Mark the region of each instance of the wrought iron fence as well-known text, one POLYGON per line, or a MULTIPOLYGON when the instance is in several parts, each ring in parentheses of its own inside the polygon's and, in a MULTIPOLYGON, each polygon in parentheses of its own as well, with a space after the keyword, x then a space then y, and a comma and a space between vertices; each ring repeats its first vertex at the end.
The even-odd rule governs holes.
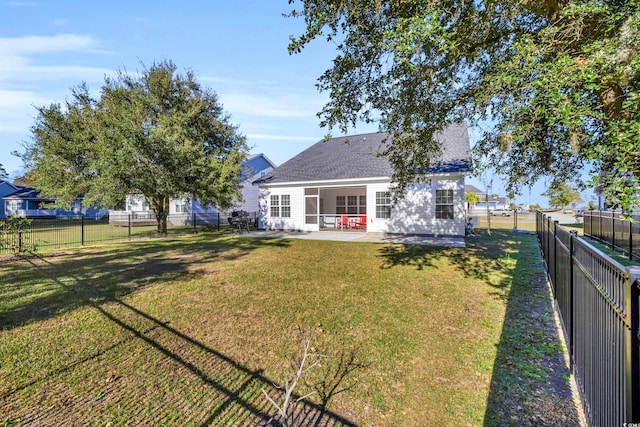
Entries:
POLYGON ((640 261, 640 215, 632 215, 633 221, 623 220, 620 213, 609 211, 585 211, 584 216, 584 235, 608 245, 614 249, 627 254, 630 260, 635 260, 640 261))
MULTIPOLYGON (((7 254, 83 245, 101 241, 131 239, 135 237, 154 236, 158 228, 155 216, 151 213, 117 212, 101 218, 78 216, 69 216, 54 218, 24 218, 14 217, 0 220, 0 254, 7 254)), ((208 228, 219 231, 232 228, 230 219, 232 215, 231 211, 218 213, 194 213, 172 214, 168 217, 167 225, 169 229, 181 228, 188 229, 208 228)), ((257 212, 248 212, 247 228, 255 228, 257 221, 257 212)))
POLYGON ((640 344, 638 336, 640 297, 640 267, 625 267, 579 238, 575 232, 570 232, 538 211, 536 225, 537 233, 554 296, 560 315, 571 360, 571 368, 575 375, 582 398, 586 415, 591 426, 611 426, 640 421, 640 344))

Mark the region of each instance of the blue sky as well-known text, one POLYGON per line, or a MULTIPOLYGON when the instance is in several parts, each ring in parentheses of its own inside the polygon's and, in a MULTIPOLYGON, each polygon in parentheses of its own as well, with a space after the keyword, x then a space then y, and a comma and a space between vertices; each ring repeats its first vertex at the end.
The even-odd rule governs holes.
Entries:
MULTIPOLYGON (((98 2, 73 0, 58 1, 42 0, 0 0, 0 156, 0 162, 9 173, 16 174, 22 166, 20 158, 10 155, 12 151, 22 151, 21 141, 28 140, 36 113, 35 106, 64 101, 70 94, 70 89, 84 80, 96 95, 104 81, 104 77, 119 69, 133 74, 154 61, 171 60, 182 70, 191 69, 198 75, 200 83, 213 89, 239 129, 247 138, 253 153, 263 153, 278 165, 324 137, 328 130, 320 128, 316 114, 328 99, 316 90, 315 81, 331 63, 335 53, 333 44, 317 39, 299 54, 289 55, 287 51, 289 36, 300 34, 304 28, 302 20, 282 17, 293 8, 286 0, 189 1, 183 2, 163 0, 147 1, 139 0, 98 2)), ((546 199, 540 196, 545 184, 539 184, 522 196, 517 201, 546 204, 546 199)), ((373 125, 361 125, 353 133, 373 132, 378 129, 373 125)), ((493 181, 493 192, 502 193, 501 182, 496 177, 493 181)), ((467 180, 481 189, 485 188, 482 179, 467 180)))

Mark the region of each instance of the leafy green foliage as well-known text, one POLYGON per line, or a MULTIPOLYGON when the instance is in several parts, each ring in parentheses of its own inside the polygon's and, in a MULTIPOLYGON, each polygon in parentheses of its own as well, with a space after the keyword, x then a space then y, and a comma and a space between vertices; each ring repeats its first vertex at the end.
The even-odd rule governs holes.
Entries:
POLYGON ((482 201, 481 197, 476 193, 474 192, 468 192, 470 193, 465 193, 465 200, 469 208, 482 201))
POLYGON ((30 219, 14 216, 8 218, 0 220, 0 252, 8 252, 15 254, 27 252, 35 250, 35 246, 26 235, 32 232, 30 219))
POLYGON ((311 39, 321 36, 337 41, 338 54, 331 67, 319 79, 317 88, 330 93, 330 100, 319 114, 322 125, 344 131, 359 121, 379 120, 381 128, 394 132, 394 144, 385 152, 395 167, 394 178, 402 187, 416 178, 415 171, 425 168, 439 149, 432 136, 449 123, 466 119, 473 124, 494 123, 474 148, 479 167, 491 167, 507 178, 507 192, 515 194, 541 177, 577 183, 585 167, 592 167, 594 175, 602 172, 600 182, 612 204, 627 210, 640 203, 640 195, 636 190, 640 173, 640 90, 640 9, 638 0, 621 2, 593 0, 491 1, 459 2, 451 0, 379 1, 357 0, 347 2, 300 0, 301 6, 289 15, 304 18, 307 28, 304 34, 290 41, 290 52, 300 51, 311 39))
POLYGON ((551 185, 543 195, 548 197, 550 206, 557 207, 564 207, 570 204, 575 207, 576 204, 583 201, 579 192, 575 191, 571 186, 564 182, 556 182, 551 185))
POLYGON ((56 198, 58 205, 67 206, 80 194, 84 194, 84 204, 111 208, 121 202, 127 194, 142 193, 157 217, 159 233, 166 233, 166 219, 169 212, 169 198, 195 197, 203 204, 227 208, 238 198, 242 167, 247 151, 245 139, 230 122, 215 94, 199 85, 192 71, 180 75, 172 62, 163 62, 152 66, 139 75, 128 75, 120 71, 114 78, 106 78, 99 100, 92 98, 86 85, 82 84, 73 89, 71 98, 63 106, 56 104, 37 108, 39 114, 32 130, 32 141, 25 144, 26 150, 21 156, 29 170, 31 182, 46 197, 56 198))

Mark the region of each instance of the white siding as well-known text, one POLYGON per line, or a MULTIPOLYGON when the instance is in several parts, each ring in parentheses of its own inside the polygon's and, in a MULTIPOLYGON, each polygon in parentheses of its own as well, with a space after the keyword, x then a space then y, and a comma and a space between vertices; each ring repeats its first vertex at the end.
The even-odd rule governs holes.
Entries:
POLYGON ((260 215, 259 228, 265 229, 284 230, 304 230, 304 187, 277 187, 275 188, 264 188, 260 190, 260 215), (284 218, 280 217, 274 218, 270 217, 270 195, 290 195, 291 218, 284 218))
MULTIPOLYGON (((361 194, 362 188, 366 186, 367 208, 367 232, 399 233, 405 234, 456 235, 464 235, 465 219, 464 184, 464 176, 449 176, 445 177, 433 177, 430 183, 423 183, 411 185, 407 190, 404 198, 391 208, 391 219, 376 218, 376 192, 389 192, 390 184, 389 180, 374 182, 349 184, 359 186, 361 190, 341 187, 345 184, 309 185, 314 188, 320 187, 333 190, 325 193, 329 197, 335 199, 335 194, 361 194), (454 193, 454 219, 435 219, 435 197, 438 189, 451 189, 454 193)), ((298 230, 304 230, 304 186, 270 186, 261 188, 260 195, 260 216, 259 227, 267 229, 298 230), (270 218, 269 202, 271 194, 278 195, 289 194, 291 198, 291 218, 270 218)), ((324 212, 335 212, 335 200, 324 199, 324 212)))
POLYGON ((383 191, 389 191, 390 183, 371 184, 367 186, 367 205, 368 218, 367 231, 408 234, 464 235, 465 216, 464 201, 464 177, 459 177, 437 179, 435 176, 430 183, 421 183, 412 185, 406 190, 405 197, 396 204, 392 206, 390 219, 384 219, 376 218, 376 192, 383 191), (454 189, 454 219, 435 219, 435 195, 437 189, 454 189))
POLYGON ((250 179, 242 183, 242 195, 243 201, 239 209, 249 212, 254 212, 259 210, 260 202, 260 192, 258 186, 252 185, 252 182, 260 178, 261 176, 261 172, 267 173, 273 169, 271 167, 257 173, 250 179))

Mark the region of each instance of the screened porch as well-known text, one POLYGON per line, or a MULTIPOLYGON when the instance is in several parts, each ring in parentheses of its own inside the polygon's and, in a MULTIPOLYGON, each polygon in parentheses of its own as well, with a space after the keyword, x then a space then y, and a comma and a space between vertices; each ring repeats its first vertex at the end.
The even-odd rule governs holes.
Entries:
POLYGON ((320 231, 321 230, 366 231, 367 227, 367 205, 366 186, 354 186, 350 187, 305 188, 305 221, 306 225, 317 224, 320 231))

